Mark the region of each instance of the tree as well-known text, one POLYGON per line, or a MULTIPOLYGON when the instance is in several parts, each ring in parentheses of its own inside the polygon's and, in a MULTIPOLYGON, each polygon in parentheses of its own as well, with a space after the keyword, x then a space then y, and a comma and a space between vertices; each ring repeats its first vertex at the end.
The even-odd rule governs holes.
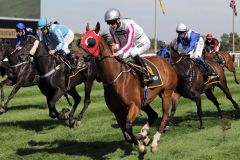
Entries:
MULTIPOLYGON (((232 51, 232 46, 233 48, 232 44, 233 40, 233 33, 227 34, 228 33, 224 33, 221 37, 220 44, 221 42, 220 49, 220 50, 231 51, 232 51)), ((235 43, 235 51, 240 51, 240 38, 238 34, 236 33, 234 33, 234 39, 235 37, 234 43, 235 41, 234 45, 235 43)))

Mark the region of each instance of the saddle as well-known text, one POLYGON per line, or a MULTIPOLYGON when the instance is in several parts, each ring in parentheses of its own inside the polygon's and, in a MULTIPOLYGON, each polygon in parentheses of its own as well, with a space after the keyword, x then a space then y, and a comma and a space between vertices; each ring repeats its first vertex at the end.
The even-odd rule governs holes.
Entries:
POLYGON ((87 66, 84 62, 83 60, 79 59, 74 59, 74 61, 70 55, 69 58, 67 58, 64 56, 63 55, 59 55, 60 61, 64 63, 66 68, 70 70, 70 77, 73 77, 83 70, 84 70, 88 67, 87 66))
MULTIPOLYGON (((193 62, 194 63, 198 66, 199 66, 199 67, 201 71, 204 75, 205 82, 204 85, 209 84, 216 83, 220 81, 217 79, 212 79, 207 75, 206 75, 205 71, 206 73, 206 69, 204 65, 200 63, 196 60, 195 59, 191 59, 193 62)), ((208 68, 213 74, 213 75, 217 75, 217 73, 214 69, 214 67, 210 64, 206 62, 205 62, 208 68)))
POLYGON ((162 82, 161 77, 156 67, 153 63, 148 60, 144 58, 142 58, 146 66, 146 69, 143 67, 135 63, 135 61, 129 60, 131 61, 126 61, 118 57, 114 57, 118 60, 122 62, 134 70, 135 74, 136 72, 138 76, 139 76, 143 86, 147 86, 147 88, 154 88, 162 85, 162 82), (141 80, 141 75, 139 74, 145 74, 146 76, 150 76, 151 80, 150 82, 146 84, 142 78, 141 80))

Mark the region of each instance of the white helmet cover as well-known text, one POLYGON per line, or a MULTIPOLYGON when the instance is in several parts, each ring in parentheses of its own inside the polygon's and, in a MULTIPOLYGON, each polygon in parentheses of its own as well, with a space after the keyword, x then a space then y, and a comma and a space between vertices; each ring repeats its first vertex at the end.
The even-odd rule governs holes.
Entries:
POLYGON ((178 24, 176 28, 176 32, 184 32, 188 31, 188 29, 185 24, 181 23, 179 24, 178 24))

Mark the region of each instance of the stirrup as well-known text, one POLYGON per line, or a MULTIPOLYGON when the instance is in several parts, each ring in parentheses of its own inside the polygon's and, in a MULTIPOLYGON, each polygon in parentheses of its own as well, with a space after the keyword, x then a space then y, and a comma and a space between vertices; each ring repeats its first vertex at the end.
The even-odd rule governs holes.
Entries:
POLYGON ((219 80, 219 76, 217 75, 212 75, 207 77, 210 77, 208 78, 214 81, 218 81, 219 80))

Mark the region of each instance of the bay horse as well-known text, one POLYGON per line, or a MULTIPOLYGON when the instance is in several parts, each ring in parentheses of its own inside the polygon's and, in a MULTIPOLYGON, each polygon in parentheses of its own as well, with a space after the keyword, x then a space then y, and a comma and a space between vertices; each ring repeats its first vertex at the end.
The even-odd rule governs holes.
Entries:
MULTIPOLYGON (((239 81, 237 80, 236 71, 234 64, 234 60, 235 60, 234 56, 231 56, 229 52, 225 51, 220 51, 219 53, 222 58, 224 59, 225 63, 220 66, 227 68, 228 70, 229 71, 233 73, 234 77, 235 83, 239 84, 239 81)), ((204 59, 208 59, 213 61, 217 61, 217 57, 216 57, 211 53, 214 51, 206 51, 204 55, 203 54, 204 59)), ((204 49, 206 49, 205 47, 204 49)))
MULTIPOLYGON (((0 82, 0 86, 1 100, 2 107, 0 107, 0 112, 2 113, 7 111, 8 109, 8 104, 21 87, 28 87, 32 86, 37 85, 38 81, 37 79, 38 73, 33 62, 32 62, 30 58, 24 60, 20 60, 20 58, 16 50, 13 50, 10 43, 9 42, 5 40, 1 40, 0 43, 0 61, 5 64, 8 64, 3 68, 3 72, 1 72, 2 76, 2 77, 6 75, 7 75, 7 78, 0 82), (14 86, 8 97, 6 102, 4 102, 4 95, 3 86, 6 85, 14 86), (9 61, 4 61, 2 60, 6 59, 9 61)), ((64 94, 67 100, 69 105, 71 105, 70 99, 68 98, 67 94, 64 94)))
POLYGON ((223 117, 222 112, 220 108, 220 105, 217 99, 214 95, 212 89, 213 85, 218 87, 225 93, 226 97, 230 100, 233 105, 235 109, 239 111, 239 106, 236 102, 232 97, 229 89, 227 85, 227 81, 222 67, 216 62, 215 61, 205 60, 207 63, 219 77, 219 81, 215 83, 206 83, 205 81, 204 74, 199 65, 198 65, 191 59, 187 57, 185 57, 180 54, 172 47, 171 48, 171 54, 172 64, 178 76, 179 81, 177 86, 176 91, 172 99, 173 100, 171 113, 170 120, 172 120, 176 111, 176 108, 179 101, 180 96, 183 96, 184 98, 188 98, 196 102, 197 108, 197 114, 199 118, 200 124, 200 129, 204 128, 203 122, 202 119, 202 113, 201 94, 205 93, 208 99, 213 102, 217 109, 220 117, 223 117))
POLYGON ((158 70, 161 76, 163 85, 151 89, 147 89, 148 93, 146 99, 146 103, 142 103, 142 98, 144 94, 144 89, 141 85, 141 80, 134 72, 130 71, 132 69, 122 62, 119 57, 114 57, 111 50, 106 42, 103 37, 99 34, 100 30, 100 25, 99 21, 96 25, 95 30, 90 30, 88 28, 81 41, 80 47, 85 55, 85 60, 93 58, 95 59, 98 71, 103 84, 105 101, 109 109, 115 116, 118 124, 121 129, 126 141, 132 143, 137 147, 140 152, 146 151, 145 146, 141 144, 139 140, 148 134, 150 127, 154 121, 158 116, 156 112, 151 108, 150 104, 154 99, 157 96, 161 97, 162 101, 162 110, 163 114, 160 126, 158 130, 155 134, 153 140, 151 144, 151 151, 153 152, 157 151, 158 147, 158 142, 167 122, 169 118, 169 108, 171 104, 171 96, 177 84, 177 77, 176 73, 172 67, 168 62, 161 58, 156 56, 150 57, 145 58, 153 63, 158 70), (132 129, 133 131, 133 124, 141 109, 147 114, 148 118, 147 122, 142 128, 140 137, 134 135, 132 129))
POLYGON ((64 63, 56 59, 59 57, 49 55, 47 46, 42 42, 39 41, 36 35, 29 35, 21 50, 19 52, 20 55, 31 55, 34 60, 35 66, 40 76, 39 83, 39 87, 42 92, 46 97, 49 110, 49 116, 52 118, 57 118, 60 120, 65 120, 69 119, 69 126, 73 128, 75 121, 73 117, 76 109, 81 100, 81 96, 77 92, 76 87, 78 84, 85 83, 85 93, 84 106, 82 110, 78 116, 77 124, 80 125, 83 115, 90 103, 90 95, 93 83, 97 76, 94 66, 92 62, 88 63, 88 68, 83 70, 74 76, 70 76, 70 69, 66 67, 64 63), (58 112, 55 106, 57 102, 66 92, 73 97, 74 103, 72 109, 67 117, 63 112, 58 112))

